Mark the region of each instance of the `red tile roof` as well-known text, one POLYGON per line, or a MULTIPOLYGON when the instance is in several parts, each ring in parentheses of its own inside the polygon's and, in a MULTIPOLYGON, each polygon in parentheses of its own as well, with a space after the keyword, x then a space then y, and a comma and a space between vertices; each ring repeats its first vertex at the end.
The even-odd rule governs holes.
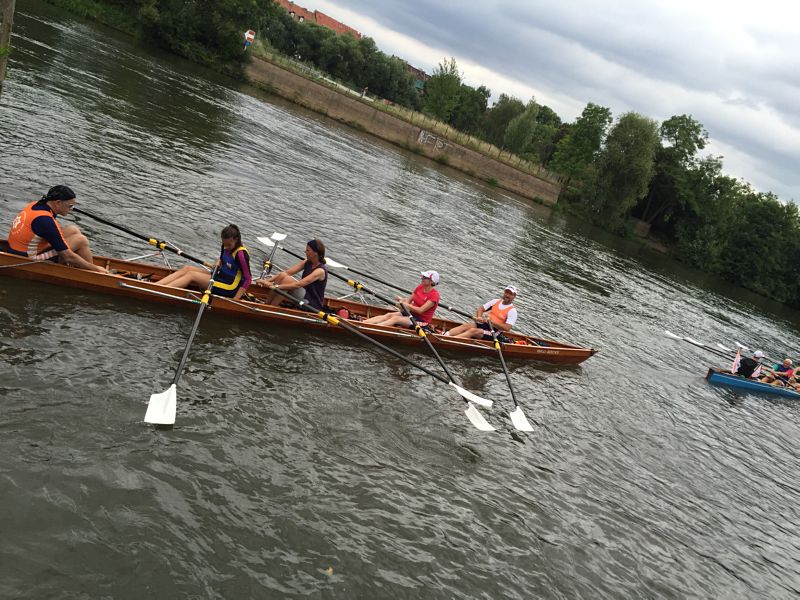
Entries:
POLYGON ((361 38, 361 34, 353 28, 344 24, 321 12, 316 10, 312 12, 296 4, 290 0, 276 0, 278 4, 292 14, 294 19, 299 19, 302 17, 305 22, 312 22, 332 30, 339 34, 343 34, 347 33, 354 36, 357 40, 361 38))

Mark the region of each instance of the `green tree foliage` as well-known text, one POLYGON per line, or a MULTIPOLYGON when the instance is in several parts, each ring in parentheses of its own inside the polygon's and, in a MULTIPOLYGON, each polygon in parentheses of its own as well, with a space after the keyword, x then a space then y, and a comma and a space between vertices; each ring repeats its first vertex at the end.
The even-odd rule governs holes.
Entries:
POLYGON ((705 148, 708 141, 708 134, 701 124, 688 115, 672 116, 661 124, 660 135, 663 143, 658 149, 656 155, 655 174, 646 199, 635 212, 643 220, 652 224, 658 218, 667 223, 673 215, 695 201, 696 197, 689 173, 697 161, 697 152, 705 148))
POLYGON ((503 138, 503 146, 517 155, 521 155, 527 150, 533 139, 535 130, 538 126, 537 119, 540 107, 532 98, 523 111, 509 122, 503 138))
POLYGON ((556 171, 563 174, 567 177, 567 183, 573 179, 586 180, 590 178, 589 171, 601 146, 607 130, 612 120, 610 109, 589 102, 570 130, 558 143, 549 166, 556 171))
POLYGON ((453 127, 466 133, 473 134, 478 133, 483 119, 487 109, 488 100, 491 95, 490 90, 484 86, 481 86, 476 89, 462 83, 460 87, 457 103, 450 116, 449 124, 453 127))
POLYGON ((659 140, 657 122, 631 111, 621 116, 609 132, 603 148, 597 158, 593 190, 593 196, 590 201, 591 208, 601 223, 612 229, 622 229, 629 212, 647 192, 648 186, 654 172, 654 159, 659 140))
POLYGON ((549 107, 545 105, 540 105, 538 113, 536 117, 537 126, 534 131, 531 141, 525 153, 526 157, 530 159, 545 165, 549 163, 555 151, 556 144, 561 138, 561 130, 562 122, 560 117, 549 107))
POLYGON ((457 64, 454 58, 445 59, 437 67, 432 75, 425 85, 423 111, 432 117, 444 122, 448 122, 459 101, 462 82, 462 77, 458 70, 457 64))
POLYGON ((494 105, 487 113, 484 122, 483 128, 484 138, 490 143, 498 147, 503 147, 506 130, 511 120, 526 110, 522 101, 516 98, 501 94, 498 100, 494 105))

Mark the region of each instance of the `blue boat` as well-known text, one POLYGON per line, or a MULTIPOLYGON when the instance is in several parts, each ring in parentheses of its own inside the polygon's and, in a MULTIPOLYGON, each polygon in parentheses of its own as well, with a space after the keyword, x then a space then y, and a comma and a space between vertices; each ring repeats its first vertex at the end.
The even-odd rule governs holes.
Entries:
POLYGON ((706 378, 710 383, 720 385, 746 390, 746 391, 778 395, 791 398, 800 398, 800 393, 790 388, 774 386, 751 379, 736 375, 713 368, 709 368, 706 378))

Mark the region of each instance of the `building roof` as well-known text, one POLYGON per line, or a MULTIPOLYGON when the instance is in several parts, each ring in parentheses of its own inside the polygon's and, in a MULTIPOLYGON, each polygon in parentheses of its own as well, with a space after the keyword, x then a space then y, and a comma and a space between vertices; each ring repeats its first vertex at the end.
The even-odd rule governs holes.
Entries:
POLYGON ((290 0, 276 0, 278 4, 288 11, 296 19, 314 23, 332 30, 338 34, 348 34, 352 35, 357 39, 361 38, 361 33, 349 26, 321 12, 316 10, 312 12, 305 8, 296 4, 290 0))

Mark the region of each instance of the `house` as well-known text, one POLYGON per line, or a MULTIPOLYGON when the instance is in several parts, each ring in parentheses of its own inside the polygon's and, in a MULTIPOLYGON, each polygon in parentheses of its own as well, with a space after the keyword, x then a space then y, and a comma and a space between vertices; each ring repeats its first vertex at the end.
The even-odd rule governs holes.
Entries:
POLYGON ((360 33, 355 29, 336 20, 320 11, 311 11, 294 3, 292 0, 276 0, 278 4, 288 11, 291 17, 301 22, 311 22, 331 30, 339 34, 349 34, 358 39, 362 37, 360 33))

